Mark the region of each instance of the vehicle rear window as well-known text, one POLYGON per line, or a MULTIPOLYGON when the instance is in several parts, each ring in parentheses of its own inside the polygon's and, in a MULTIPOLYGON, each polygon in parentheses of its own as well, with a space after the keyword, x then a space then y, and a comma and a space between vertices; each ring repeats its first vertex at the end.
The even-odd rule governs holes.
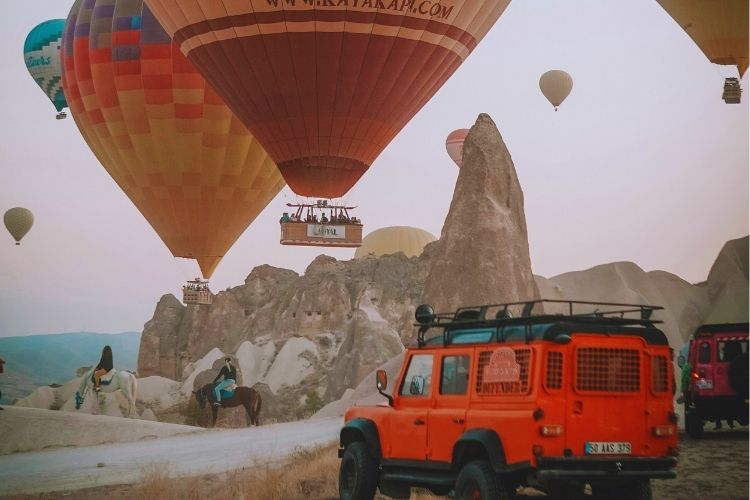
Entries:
POLYGON ((698 362, 703 364, 706 363, 710 363, 711 359, 711 345, 707 342, 702 342, 699 346, 698 353, 698 362))
POLYGON ((481 351, 478 358, 476 390, 477 394, 483 396, 490 395, 525 394, 529 392, 529 369, 531 357, 531 349, 527 347, 514 348, 506 346, 502 346, 489 350, 481 351))
POLYGON ((563 355, 561 352, 547 351, 546 378, 546 387, 549 389, 558 389, 562 388, 563 360, 563 355))
POLYGON ((748 340, 726 339, 719 339, 717 342, 717 360, 724 362, 731 362, 735 357, 748 352, 748 340))
POLYGON ((410 363, 399 393, 402 396, 426 396, 430 395, 433 358, 433 354, 417 354, 411 357, 410 363))
POLYGON ((640 392, 640 352, 635 349, 625 349, 590 347, 582 347, 577 350, 576 367, 576 389, 584 391, 611 392, 640 392))
POLYGON ((440 394, 451 395, 461 395, 466 394, 468 386, 469 370, 469 356, 463 355, 461 356, 444 356, 442 362, 441 379, 440 394))
POLYGON ((666 357, 662 356, 654 356, 652 359, 652 391, 656 393, 663 393, 668 391, 669 386, 667 365, 668 366, 666 357))
POLYGON ((456 330, 450 331, 451 339, 451 343, 455 345, 460 344, 483 343, 488 343, 494 334, 494 330, 482 329, 468 329, 464 330, 456 330))

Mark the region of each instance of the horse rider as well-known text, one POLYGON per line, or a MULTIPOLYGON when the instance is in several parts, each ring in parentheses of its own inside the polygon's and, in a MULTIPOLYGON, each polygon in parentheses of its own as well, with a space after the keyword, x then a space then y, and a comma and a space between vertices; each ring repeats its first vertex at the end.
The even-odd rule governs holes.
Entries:
POLYGON ((101 357, 99 363, 96 367, 94 374, 95 390, 98 391, 100 390, 101 382, 101 377, 110 372, 113 368, 113 355, 112 350, 110 346, 106 345, 103 349, 101 357))
POLYGON ((230 386, 236 383, 236 369, 231 362, 231 358, 228 357, 224 359, 225 364, 213 382, 215 384, 214 390, 216 398, 214 405, 219 407, 221 404, 221 390, 230 386), (219 381, 223 376, 223 379, 220 383, 219 381))

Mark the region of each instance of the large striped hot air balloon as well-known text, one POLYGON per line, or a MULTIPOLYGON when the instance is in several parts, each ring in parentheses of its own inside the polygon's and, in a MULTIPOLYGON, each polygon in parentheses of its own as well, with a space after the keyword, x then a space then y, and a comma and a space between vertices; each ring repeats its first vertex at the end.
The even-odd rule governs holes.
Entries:
POLYGON ((464 61, 504 11, 510 0, 404 0, 396 1, 346 0, 331 2, 304 0, 146 0, 153 12, 188 57, 271 154, 292 190, 302 196, 337 197, 344 195, 366 171, 379 154, 464 61))
POLYGON ((153 227, 175 257, 196 258, 204 276, 208 278, 227 250, 284 185, 278 170, 265 151, 182 54, 141 0, 76 0, 69 15, 63 40, 64 86, 73 116, 84 138, 104 167, 153 227))
POLYGON ((723 99, 728 103, 740 103, 741 92, 739 79, 743 77, 747 70, 749 62, 749 28, 750 2, 746 0, 656 0, 661 6, 680 26, 690 37, 705 55, 711 63, 723 66, 736 66, 739 77, 728 77, 725 81, 723 99))
POLYGON ((55 19, 46 21, 34 27, 27 36, 24 45, 24 59, 28 70, 33 78, 54 106, 58 113, 56 118, 60 119, 65 118, 66 114, 62 110, 68 106, 63 92, 61 83, 62 67, 60 53, 61 40, 65 23, 64 19, 55 19))

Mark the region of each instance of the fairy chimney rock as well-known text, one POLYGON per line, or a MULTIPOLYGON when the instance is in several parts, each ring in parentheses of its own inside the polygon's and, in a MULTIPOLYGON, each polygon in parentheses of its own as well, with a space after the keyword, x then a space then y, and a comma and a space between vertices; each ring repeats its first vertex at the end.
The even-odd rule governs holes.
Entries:
POLYGON ((539 298, 539 291, 532 275, 522 190, 509 152, 493 120, 486 114, 480 114, 465 140, 463 155, 463 166, 460 171, 449 211, 439 240, 432 250, 423 299, 440 312, 448 312, 462 306, 530 300, 539 298))

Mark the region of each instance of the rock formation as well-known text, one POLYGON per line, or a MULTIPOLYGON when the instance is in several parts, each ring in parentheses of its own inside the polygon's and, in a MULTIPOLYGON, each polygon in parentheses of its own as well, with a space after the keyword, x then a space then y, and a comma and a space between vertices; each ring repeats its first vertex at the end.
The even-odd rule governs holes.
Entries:
POLYGON ((437 312, 450 312, 461 306, 539 299, 539 292, 532 276, 522 192, 510 154, 492 119, 487 114, 480 114, 464 142, 463 165, 460 171, 450 208, 443 227, 440 239, 428 249, 431 264, 425 285, 424 302, 431 304, 437 312))
POLYGON ((748 263, 749 237, 731 240, 724 245, 709 273, 706 285, 708 297, 711 307, 705 319, 704 323, 725 323, 748 322, 748 263))

